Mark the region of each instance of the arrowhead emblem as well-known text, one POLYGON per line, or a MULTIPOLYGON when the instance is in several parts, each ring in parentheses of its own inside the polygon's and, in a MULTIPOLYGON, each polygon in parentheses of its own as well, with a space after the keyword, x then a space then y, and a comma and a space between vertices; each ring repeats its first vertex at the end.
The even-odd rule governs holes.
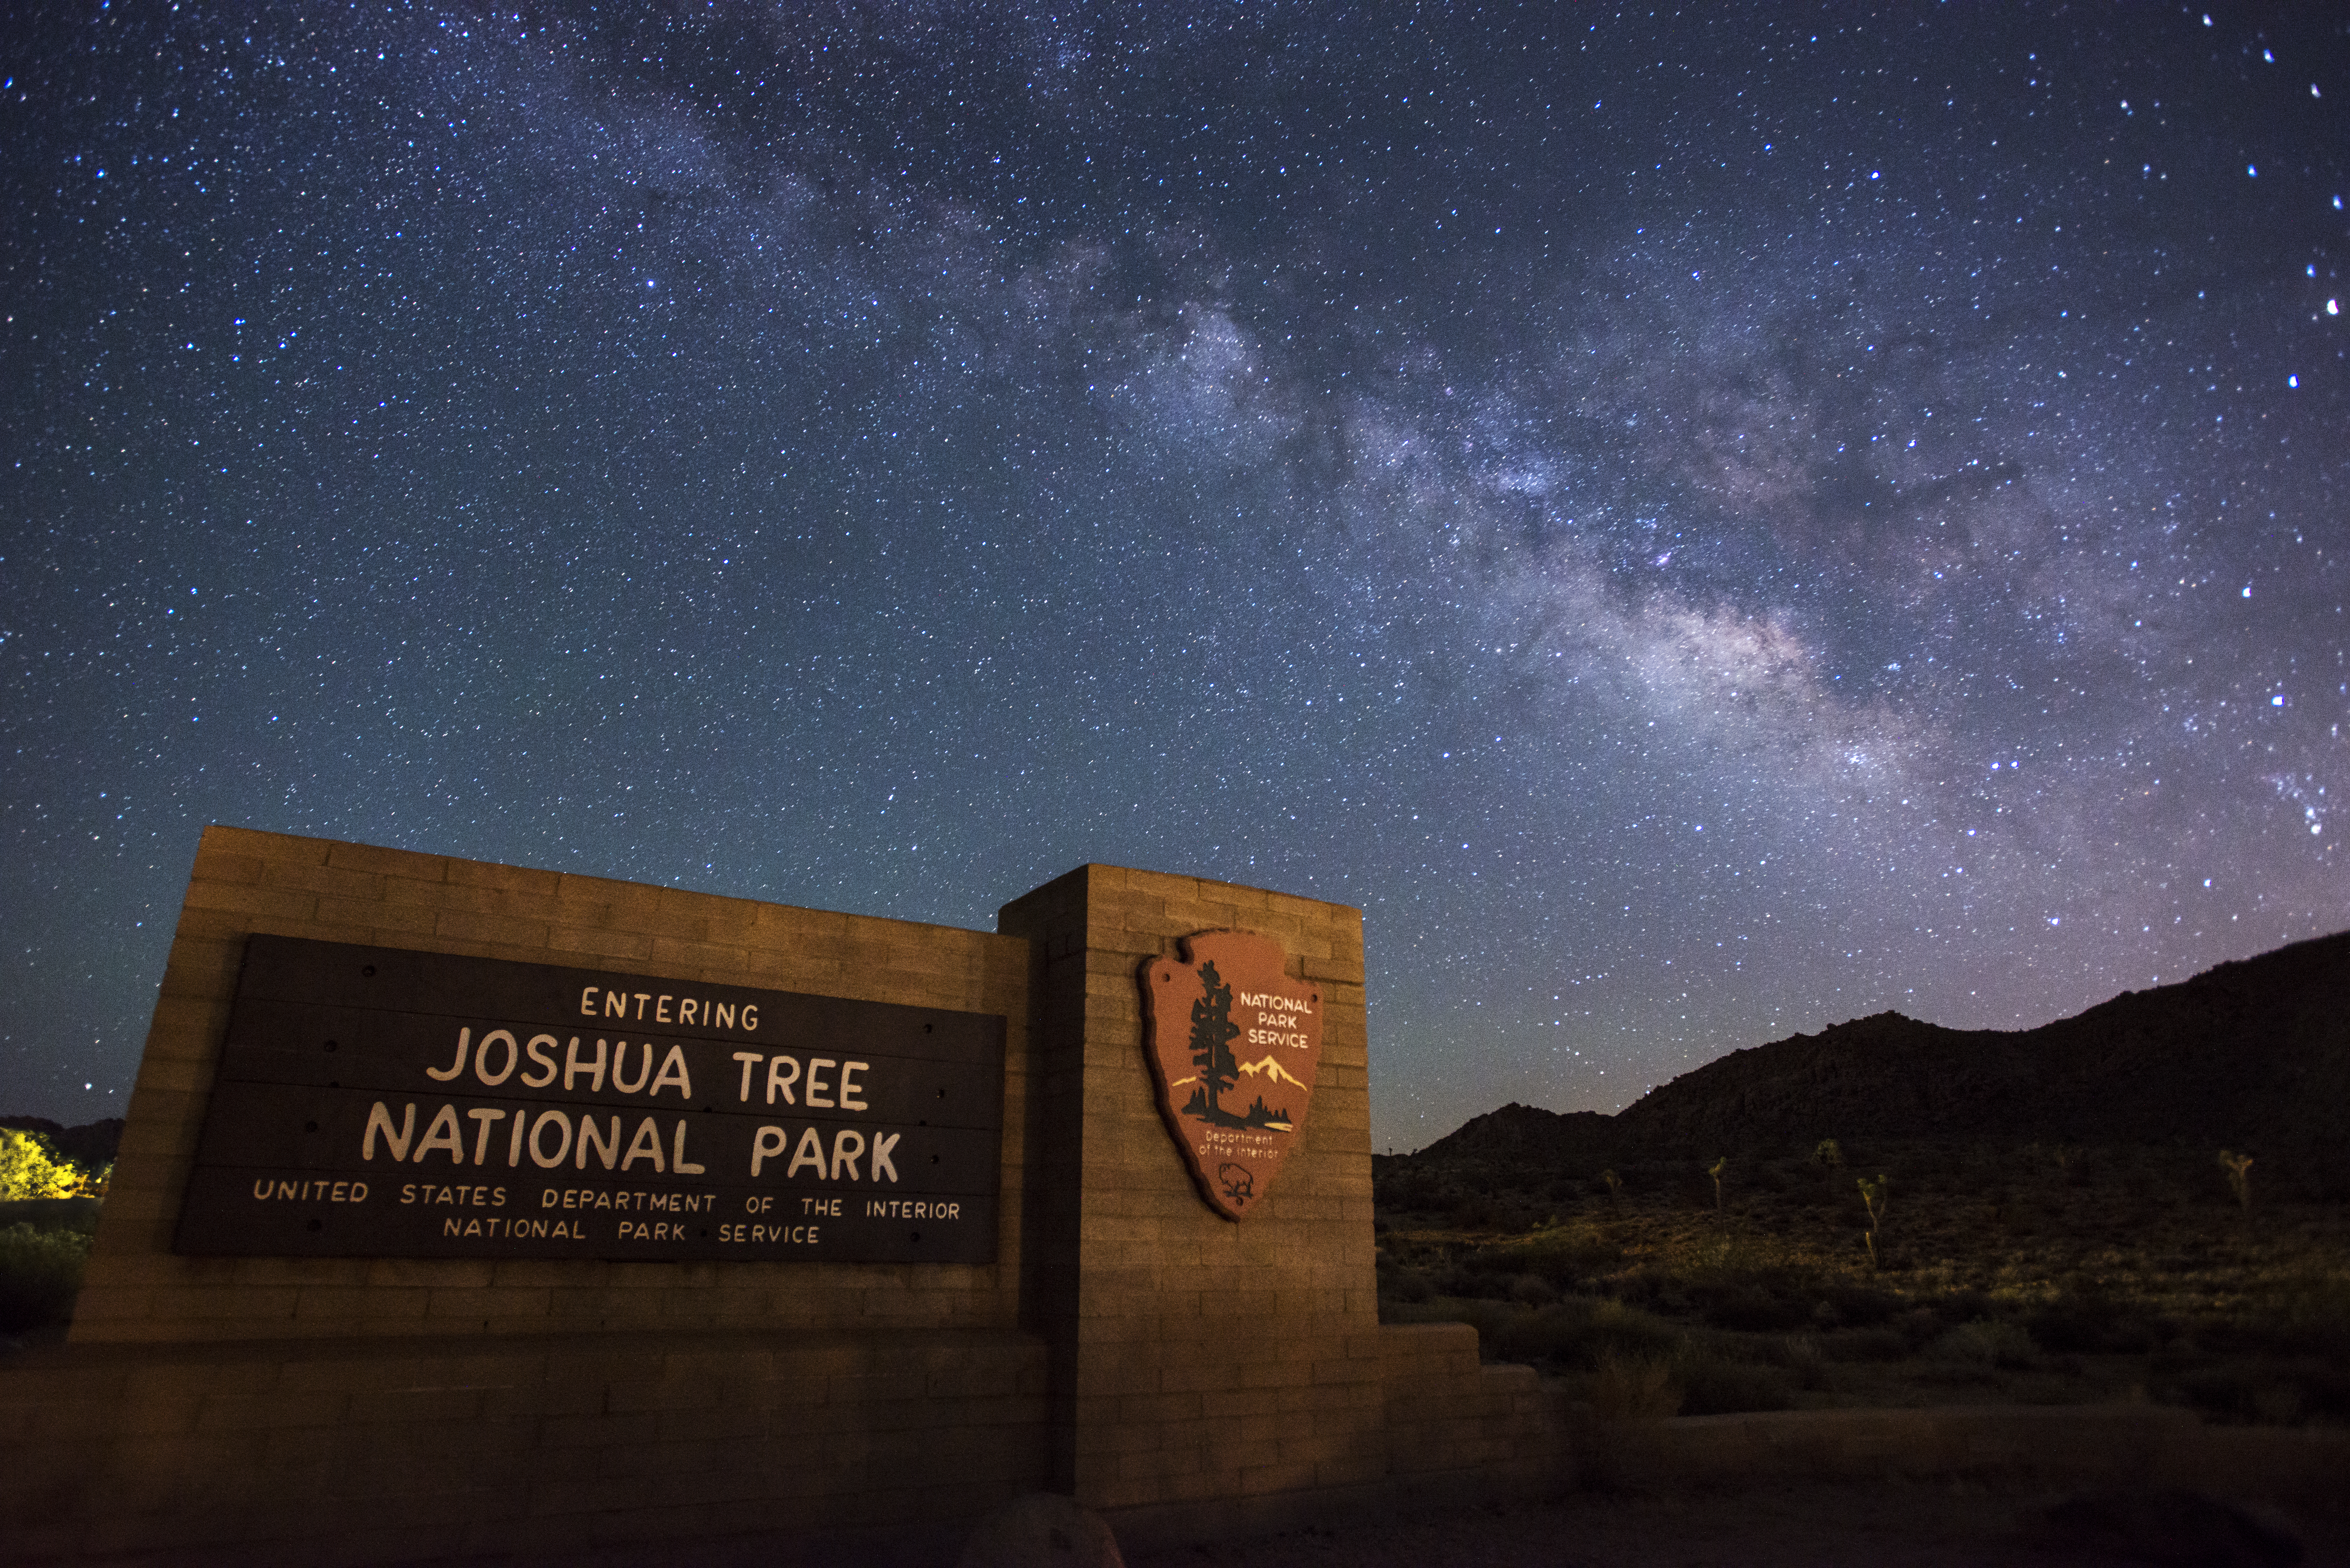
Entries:
POLYGON ((1179 940, 1179 957, 1148 960, 1138 971, 1143 993, 1144 1044, 1162 1115, 1206 1202, 1227 1219, 1237 1220, 1263 1197, 1304 1128, 1321 1051, 1323 1002, 1318 983, 1288 978, 1285 954, 1278 940, 1245 931, 1211 929, 1179 940))

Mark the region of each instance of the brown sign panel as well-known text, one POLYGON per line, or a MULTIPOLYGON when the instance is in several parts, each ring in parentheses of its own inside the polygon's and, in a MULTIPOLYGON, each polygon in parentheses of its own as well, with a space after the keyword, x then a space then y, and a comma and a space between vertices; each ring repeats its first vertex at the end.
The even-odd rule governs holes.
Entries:
POLYGON ((182 1254, 988 1262, 996 1253, 1005 1020, 1000 1017, 643 976, 258 935, 251 937, 174 1243, 182 1254))
POLYGON ((1317 985, 1286 977, 1284 949, 1274 940, 1238 930, 1213 930, 1180 939, 1178 959, 1154 959, 1140 966, 1146 1047, 1162 1114, 1207 1202, 1226 1218, 1237 1220, 1267 1193, 1283 1161, 1303 1132, 1321 1053, 1322 1002, 1317 985))

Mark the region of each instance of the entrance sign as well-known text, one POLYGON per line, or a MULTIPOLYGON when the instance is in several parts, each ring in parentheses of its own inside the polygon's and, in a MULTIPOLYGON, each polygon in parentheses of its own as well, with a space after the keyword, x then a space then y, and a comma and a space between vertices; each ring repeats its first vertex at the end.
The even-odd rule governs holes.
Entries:
POLYGON ((1284 949, 1274 940, 1238 930, 1211 930, 1180 939, 1180 959, 1155 958, 1141 966, 1145 1044, 1162 1114, 1207 1203, 1234 1221, 1267 1194, 1283 1161, 1303 1132, 1321 1050, 1322 1002, 1318 986, 1286 977, 1284 949))
POLYGON ((173 1248, 188 1254, 677 1260, 734 1259, 984 1262, 996 1256, 1005 1020, 1000 1015, 869 1002, 646 976, 257 935, 251 936, 173 1248))

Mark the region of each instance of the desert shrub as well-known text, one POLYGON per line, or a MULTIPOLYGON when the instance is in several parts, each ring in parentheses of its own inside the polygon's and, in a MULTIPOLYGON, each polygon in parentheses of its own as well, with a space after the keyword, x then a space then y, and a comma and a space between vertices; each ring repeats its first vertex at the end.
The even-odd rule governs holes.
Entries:
POLYGON ((1910 1345, 1907 1336, 1893 1328, 1877 1326, 1846 1330, 1828 1335, 1823 1342, 1824 1354, 1834 1359, 1847 1362, 1887 1362, 1904 1359, 1910 1354, 1910 1345))
POLYGON ((1691 1311, 1694 1303, 1686 1280, 1679 1274, 1652 1263, 1610 1280, 1610 1291, 1628 1306, 1677 1314, 1691 1311))
POLYGON ((1454 1253, 1456 1265, 1470 1274, 1511 1276, 1520 1271, 1514 1260, 1520 1249, 1504 1244, 1465 1248, 1454 1253))
POLYGON ((1736 1283, 1707 1302, 1702 1311, 1705 1321, 1719 1327, 1752 1332, 1781 1332, 1800 1327, 1812 1321, 1812 1307, 1805 1296, 1789 1289, 1773 1290, 1762 1282, 1750 1280, 1736 1283))
POLYGON ((1926 1346, 1923 1353, 1928 1359, 1948 1365, 1973 1366, 1987 1370, 1996 1367, 2023 1367, 2036 1363, 2038 1351, 2027 1331, 2016 1324, 1994 1320, 1968 1323, 1939 1335, 1926 1346))
POLYGON ((1602 1300, 1590 1305, 1586 1329, 1591 1364, 1596 1365, 1608 1355, 1637 1355, 1668 1351, 1680 1343, 1683 1334, 1670 1324, 1638 1307, 1612 1300, 1602 1300))
POLYGON ((1891 1322, 1890 1326, 1901 1333, 1913 1352, 1920 1349, 1939 1336, 1944 1326, 1940 1316, 1932 1308, 1920 1306, 1900 1313, 1891 1322))
POLYGON ((1494 1329, 1492 1346, 1497 1358, 1530 1363, 1571 1366, 1587 1363, 1589 1303, 1571 1302, 1518 1313, 1494 1329))
POLYGON ((1456 1228, 1465 1230, 1483 1230, 1492 1228, 1499 1217, 1499 1208, 1492 1199, 1482 1195, 1473 1194, 1463 1199, 1456 1204, 1451 1212, 1451 1222, 1456 1228))
POLYGON ((1556 1302, 1558 1294, 1556 1288, 1538 1274, 1524 1273, 1515 1277, 1509 1284, 1509 1299, 1525 1306, 1539 1307, 1556 1302))
POLYGON ((0 1201, 0 1228, 25 1223, 38 1231, 71 1231, 88 1238, 96 1233, 102 1205, 95 1197, 78 1197, 0 1201))
POLYGON ((1621 1264, 1623 1249, 1590 1226, 1576 1226, 1538 1233, 1521 1243, 1491 1251, 1492 1267, 1537 1275, 1556 1287, 1568 1288, 1621 1264))
POLYGON ((1819 1298, 1830 1307, 1838 1322, 1855 1327, 1867 1326, 1884 1323, 1901 1308, 1901 1298, 1888 1292, 1860 1282, 1830 1282, 1818 1291, 1819 1298))
POLYGON ((1675 1358, 1672 1371, 1685 1392, 1680 1410, 1690 1416, 1788 1409, 1794 1406, 1793 1381, 1779 1368, 1752 1362, 1732 1359, 1717 1352, 1691 1346, 1675 1358))
POLYGON ((2030 1314, 2023 1324, 2033 1340, 2053 1351, 2079 1354, 2141 1354, 2153 1348, 2161 1337, 2157 1324, 2103 1294, 2085 1293, 2064 1295, 2030 1314))
POLYGON ((1601 1420, 1617 1421, 1668 1418, 1681 1412, 1685 1393, 1676 1376, 1671 1358, 1661 1355, 1610 1352, 1599 1361, 1590 1389, 1594 1412, 1601 1420))
POLYGON ((1808 1389, 1822 1387, 1826 1382, 1826 1357, 1820 1340, 1813 1334, 1790 1334, 1764 1344, 1760 1353, 1775 1364, 1786 1369, 1802 1387, 1808 1389))
POLYGON ((1977 1289, 1961 1289, 1949 1293, 1939 1301, 1938 1310, 1945 1319, 1951 1322, 1962 1323, 1991 1317, 1994 1312, 1994 1304, 1989 1293, 1977 1289))
POLYGON ((1512 1276, 1488 1267, 1478 1267, 1480 1260, 1473 1256, 1466 1262, 1451 1264, 1437 1272, 1432 1282, 1438 1294, 1467 1300, 1500 1300, 1506 1296, 1512 1276))
POLYGON ((1684 1343, 1680 1331, 1648 1314, 1607 1298, 1570 1297, 1528 1310, 1488 1307, 1482 1303, 1443 1303, 1459 1308, 1440 1314, 1479 1324, 1482 1341, 1500 1359, 1550 1364, 1565 1367, 1596 1367, 1610 1359, 1667 1356, 1684 1343))
POLYGON ((2289 1355, 2312 1355, 2350 1366, 2350 1280, 2319 1277, 2293 1282, 2272 1293, 2261 1306, 2245 1312, 2224 1332, 2230 1347, 2289 1355))
POLYGON ((89 1235, 73 1229, 44 1229, 22 1221, 0 1227, 0 1332, 16 1333, 68 1320, 78 1292, 89 1244, 89 1235))
POLYGON ((1378 1294, 1383 1301, 1421 1302, 1430 1299, 1435 1293, 1432 1285, 1425 1275, 1399 1258, 1383 1251, 1377 1255, 1377 1279, 1378 1294))
POLYGON ((1382 1293, 1393 1300, 1405 1303, 1420 1303, 1431 1299, 1435 1293, 1433 1286, 1425 1276, 1414 1271, 1399 1271, 1385 1282, 1382 1293))

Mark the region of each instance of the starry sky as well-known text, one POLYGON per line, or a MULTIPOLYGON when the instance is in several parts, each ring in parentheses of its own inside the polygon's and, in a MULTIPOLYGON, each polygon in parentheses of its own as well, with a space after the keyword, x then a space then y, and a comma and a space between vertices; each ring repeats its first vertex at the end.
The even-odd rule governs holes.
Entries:
POLYGON ((917 0, 508 9, 88 0, 14 11, 0 49, 0 1107, 82 1122, 125 1105, 198 831, 218 821, 985 929, 1006 900, 1089 859, 1256 884, 1361 907, 1368 942, 1375 1146, 1414 1148, 1504 1101, 1607 1111, 1719 1054, 1888 1008, 1956 1027, 2032 1026, 2114 994, 2350 924, 2342 832, 2350 695, 2350 20, 2337 6, 1199 4, 1011 5, 917 0))

